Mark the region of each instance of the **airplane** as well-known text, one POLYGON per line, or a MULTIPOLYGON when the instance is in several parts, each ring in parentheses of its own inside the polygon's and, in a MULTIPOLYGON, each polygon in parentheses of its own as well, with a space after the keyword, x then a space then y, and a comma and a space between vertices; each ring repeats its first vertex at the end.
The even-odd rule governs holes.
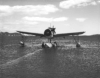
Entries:
MULTIPOLYGON (((24 34, 28 34, 38 36, 41 38, 42 37, 44 37, 48 39, 48 42, 43 42, 42 44, 42 48, 52 48, 57 47, 57 42, 53 42, 53 44, 51 40, 54 38, 59 37, 71 36, 69 35, 73 36, 74 39, 76 43, 76 48, 81 47, 79 43, 78 44, 78 40, 77 42, 74 37, 75 37, 76 34, 77 36, 86 32, 82 31, 84 32, 78 32, 66 33, 56 34, 56 33, 55 29, 57 29, 53 27, 55 26, 51 27, 50 27, 46 29, 45 30, 43 34, 41 33, 25 32, 26 31, 16 31, 19 33, 24 34)), ((25 45, 23 44, 25 43, 21 42, 22 45, 25 45)))

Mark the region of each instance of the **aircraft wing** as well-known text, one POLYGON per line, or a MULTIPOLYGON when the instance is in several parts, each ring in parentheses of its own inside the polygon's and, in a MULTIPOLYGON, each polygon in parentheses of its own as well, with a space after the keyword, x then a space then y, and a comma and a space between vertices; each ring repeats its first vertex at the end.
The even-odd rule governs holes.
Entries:
POLYGON ((74 32, 72 33, 63 33, 54 35, 54 37, 61 37, 73 35, 79 35, 84 33, 86 32, 74 32))
POLYGON ((23 34, 28 34, 38 36, 43 37, 45 35, 40 33, 38 33, 28 32, 20 31, 16 31, 23 34))

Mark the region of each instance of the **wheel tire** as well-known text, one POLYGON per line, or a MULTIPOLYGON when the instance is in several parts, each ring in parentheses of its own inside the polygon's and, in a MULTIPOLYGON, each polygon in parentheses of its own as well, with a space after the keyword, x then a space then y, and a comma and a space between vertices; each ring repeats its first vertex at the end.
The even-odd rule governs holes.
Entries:
POLYGON ((77 43, 76 46, 76 48, 80 48, 81 47, 80 44, 77 43))
POLYGON ((42 48, 45 48, 45 44, 43 42, 42 44, 42 48))

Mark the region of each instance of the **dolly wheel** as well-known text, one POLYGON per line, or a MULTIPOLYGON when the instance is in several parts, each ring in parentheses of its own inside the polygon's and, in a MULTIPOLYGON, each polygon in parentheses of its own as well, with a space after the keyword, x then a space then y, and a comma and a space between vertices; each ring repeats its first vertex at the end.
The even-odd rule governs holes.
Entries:
POLYGON ((57 47, 57 42, 54 42, 53 45, 53 47, 57 47))
POLYGON ((78 42, 76 45, 76 48, 80 48, 81 46, 78 42))
POLYGON ((42 46, 42 48, 45 48, 45 45, 43 41, 42 46))

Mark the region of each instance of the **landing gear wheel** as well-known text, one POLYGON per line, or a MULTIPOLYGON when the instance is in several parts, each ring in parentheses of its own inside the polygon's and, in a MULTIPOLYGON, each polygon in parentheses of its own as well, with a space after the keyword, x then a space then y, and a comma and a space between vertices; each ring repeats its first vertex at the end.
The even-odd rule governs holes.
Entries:
POLYGON ((55 42, 54 43, 57 47, 57 42, 55 42))
POLYGON ((76 45, 76 48, 80 48, 81 46, 78 42, 76 45))
POLYGON ((54 48, 58 47, 57 46, 57 42, 54 42, 53 45, 54 48))
POLYGON ((43 41, 42 46, 42 48, 45 48, 45 45, 43 41))

